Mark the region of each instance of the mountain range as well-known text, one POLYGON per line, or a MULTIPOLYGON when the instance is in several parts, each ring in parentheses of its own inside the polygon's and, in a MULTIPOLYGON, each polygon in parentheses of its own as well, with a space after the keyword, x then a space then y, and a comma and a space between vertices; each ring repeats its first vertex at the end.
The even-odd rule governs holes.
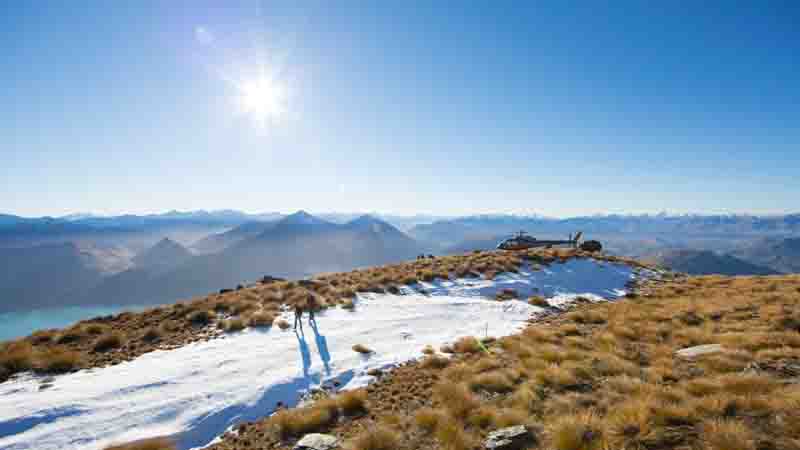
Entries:
POLYGON ((689 273, 759 274, 800 271, 800 215, 768 216, 680 216, 658 215, 633 216, 615 215, 557 219, 538 216, 482 215, 457 218, 380 216, 337 213, 314 215, 301 211, 288 215, 277 213, 249 214, 229 210, 221 211, 172 212, 140 216, 99 217, 88 213, 62 217, 27 218, 0 214, 0 260, 5 268, 0 276, 0 312, 51 306, 102 304, 145 304, 167 302, 252 281, 265 275, 293 278, 303 277, 316 273, 384 264, 412 258, 421 253, 449 254, 496 248, 497 242, 521 228, 539 238, 564 238, 568 234, 583 230, 587 239, 599 239, 608 253, 651 259, 689 273))

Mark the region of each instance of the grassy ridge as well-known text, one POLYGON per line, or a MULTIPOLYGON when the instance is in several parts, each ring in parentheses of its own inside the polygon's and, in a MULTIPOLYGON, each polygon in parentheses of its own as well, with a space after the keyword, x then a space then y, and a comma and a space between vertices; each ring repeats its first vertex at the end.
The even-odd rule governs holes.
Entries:
POLYGON ((490 430, 511 425, 524 424, 537 435, 537 447, 559 450, 693 448, 715 450, 800 449, 800 276, 726 278, 708 276, 684 279, 651 288, 643 295, 614 303, 590 305, 530 327, 518 335, 487 343, 492 354, 477 351, 466 342, 453 348, 460 353, 449 360, 433 353, 418 363, 400 367, 369 387, 361 415, 331 419, 315 405, 242 426, 237 436, 228 435, 213 449, 288 448, 301 433, 287 432, 287 419, 303 417, 302 432, 325 431, 338 435, 349 449, 366 450, 382 448, 463 450, 477 448, 490 430), (677 357, 675 351, 700 344, 721 344, 723 351, 695 359, 677 357))
MULTIPOLYGON (((417 282, 456 277, 479 276, 491 278, 502 272, 515 272, 526 261, 538 266, 589 254, 573 250, 533 250, 523 252, 475 252, 470 254, 424 259, 405 263, 332 274, 322 274, 311 280, 268 282, 228 289, 200 298, 179 302, 173 305, 153 308, 139 313, 126 313, 83 321, 64 329, 43 330, 21 339, 0 344, 0 382, 21 371, 32 370, 43 373, 55 373, 119 363, 157 349, 169 349, 248 327, 289 326, 284 320, 275 321, 282 305, 299 305, 305 308, 319 309, 337 305, 353 309, 352 299, 357 292, 397 292, 399 286, 417 282)), ((593 255, 598 258, 611 259, 615 258, 593 255)))

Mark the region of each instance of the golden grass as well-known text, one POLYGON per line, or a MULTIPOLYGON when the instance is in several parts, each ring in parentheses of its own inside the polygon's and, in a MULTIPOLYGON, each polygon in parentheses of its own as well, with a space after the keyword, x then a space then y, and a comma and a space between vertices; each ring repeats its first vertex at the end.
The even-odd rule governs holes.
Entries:
POLYGON ((353 390, 342 393, 335 397, 337 405, 344 415, 352 415, 364 412, 366 409, 366 404, 367 394, 365 390, 353 390))
MULTIPOLYGON (((415 283, 422 278, 429 281, 457 276, 480 276, 491 278, 502 272, 517 271, 524 261, 539 265, 571 257, 582 257, 587 255, 579 251, 538 249, 514 253, 495 251, 438 257, 341 273, 321 274, 309 282, 287 281, 261 282, 239 286, 202 297, 182 301, 170 306, 152 308, 139 313, 126 312, 97 321, 90 320, 62 330, 44 330, 19 340, 31 344, 38 350, 55 344, 68 345, 71 349, 82 353, 88 368, 108 364, 108 358, 93 355, 97 338, 116 330, 137 339, 126 351, 113 354, 113 362, 129 359, 158 348, 161 340, 181 345, 197 339, 191 327, 206 326, 216 321, 217 314, 222 313, 243 319, 248 326, 269 326, 269 315, 259 318, 261 312, 277 316, 282 305, 304 304, 310 296, 314 298, 314 310, 339 304, 346 308, 356 307, 352 300, 358 291, 385 292, 398 292, 398 286, 415 283), (142 332, 151 328, 157 323, 158 332, 142 332)), ((0 381, 25 368, 18 364, 0 365, 0 381)), ((224 330, 226 323, 216 324, 224 330)), ((786 329, 791 329, 791 324, 787 322, 786 329)), ((783 294, 777 290, 774 295, 783 294)))
POLYGON ((223 327, 226 332, 233 332, 240 331, 246 328, 246 323, 243 319, 239 318, 233 318, 223 321, 223 327))
POLYGON ((160 340, 163 336, 163 332, 155 327, 147 328, 142 336, 142 340, 149 342, 154 342, 160 340))
POLYGON ((434 354, 430 354, 421 361, 420 366, 424 369, 442 369, 446 367, 450 364, 450 359, 444 356, 434 354))
POLYGON ((26 342, 13 342, 0 348, 0 366, 12 372, 27 370, 31 368, 33 363, 33 346, 26 342))
POLYGON ((116 332, 112 332, 112 333, 102 336, 94 343, 93 350, 96 352, 104 352, 119 348, 123 345, 125 337, 120 333, 116 332))
POLYGON ((453 352, 458 353, 477 353, 481 351, 481 347, 479 341, 474 337, 469 336, 458 339, 452 346, 453 352))
POLYGON ((70 350, 58 347, 53 347, 40 352, 37 356, 38 366, 40 370, 49 373, 58 373, 71 371, 79 368, 82 361, 82 356, 80 352, 70 350))
POLYGON ((251 327, 258 328, 263 328, 272 326, 276 316, 272 313, 267 311, 261 311, 251 314, 247 319, 247 325, 251 327))
POLYGON ((495 372, 482 373, 475 376, 469 381, 470 388, 474 391, 485 391, 497 393, 503 393, 513 391, 514 381, 513 376, 506 371, 493 371, 495 372))
POLYGON ((459 418, 465 418, 470 411, 478 406, 478 399, 472 393, 465 384, 461 383, 441 382, 434 387, 434 395, 448 412, 453 416, 459 418))
POLYGON ((285 438, 302 435, 308 433, 319 432, 332 425, 338 419, 338 409, 333 401, 321 402, 314 405, 314 407, 285 410, 279 412, 270 417, 269 422, 281 438, 285 438))
POLYGON ((351 441, 349 447, 353 450, 394 450, 399 448, 400 436, 393 430, 386 426, 376 426, 376 427, 368 429, 363 432, 351 441))
POLYGON ((702 440, 706 449, 713 450, 755 450, 754 440, 750 428, 740 422, 731 420, 713 420, 703 424, 702 440))
POLYGON ((414 420, 417 426, 425 432, 430 433, 436 429, 439 423, 443 422, 446 418, 446 415, 439 411, 432 408, 424 408, 417 411, 414 417, 414 420))
POLYGON ((116 445, 109 447, 107 447, 103 450, 176 450, 177 448, 174 442, 168 438, 154 438, 121 445, 116 445))
POLYGON ((187 318, 191 324, 198 325, 207 325, 214 319, 215 315, 212 311, 206 310, 198 310, 190 313, 187 318))

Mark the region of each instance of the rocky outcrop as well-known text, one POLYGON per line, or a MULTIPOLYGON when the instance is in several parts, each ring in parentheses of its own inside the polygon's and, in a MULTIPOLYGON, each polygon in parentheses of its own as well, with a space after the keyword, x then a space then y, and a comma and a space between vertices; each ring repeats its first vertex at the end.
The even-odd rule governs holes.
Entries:
POLYGON ((335 436, 324 434, 313 433, 305 435, 294 447, 294 450, 331 450, 338 447, 339 441, 335 436))
POLYGON ((484 443, 484 448, 488 450, 518 450, 535 443, 535 436, 524 425, 519 425, 497 430, 490 433, 484 443))
POLYGON ((721 345, 717 344, 709 344, 705 345, 701 345, 682 349, 675 352, 675 355, 680 358, 692 360, 704 356, 723 352, 724 351, 721 345))

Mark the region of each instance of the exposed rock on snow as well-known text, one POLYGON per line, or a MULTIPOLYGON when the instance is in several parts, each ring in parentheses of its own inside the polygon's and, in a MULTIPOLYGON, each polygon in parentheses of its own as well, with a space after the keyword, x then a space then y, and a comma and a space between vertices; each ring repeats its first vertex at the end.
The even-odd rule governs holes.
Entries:
POLYGON ((676 356, 681 358, 688 359, 695 359, 700 357, 723 352, 724 350, 722 346, 718 344, 708 344, 706 345, 702 345, 685 348, 677 351, 675 353, 676 356))
POLYGON ((496 430, 490 433, 484 443, 484 447, 488 450, 516 450, 526 447, 534 442, 534 436, 525 426, 521 425, 496 430))
POLYGON ((335 436, 324 434, 314 434, 306 434, 294 447, 295 450, 331 450, 337 447, 339 442, 335 436))

